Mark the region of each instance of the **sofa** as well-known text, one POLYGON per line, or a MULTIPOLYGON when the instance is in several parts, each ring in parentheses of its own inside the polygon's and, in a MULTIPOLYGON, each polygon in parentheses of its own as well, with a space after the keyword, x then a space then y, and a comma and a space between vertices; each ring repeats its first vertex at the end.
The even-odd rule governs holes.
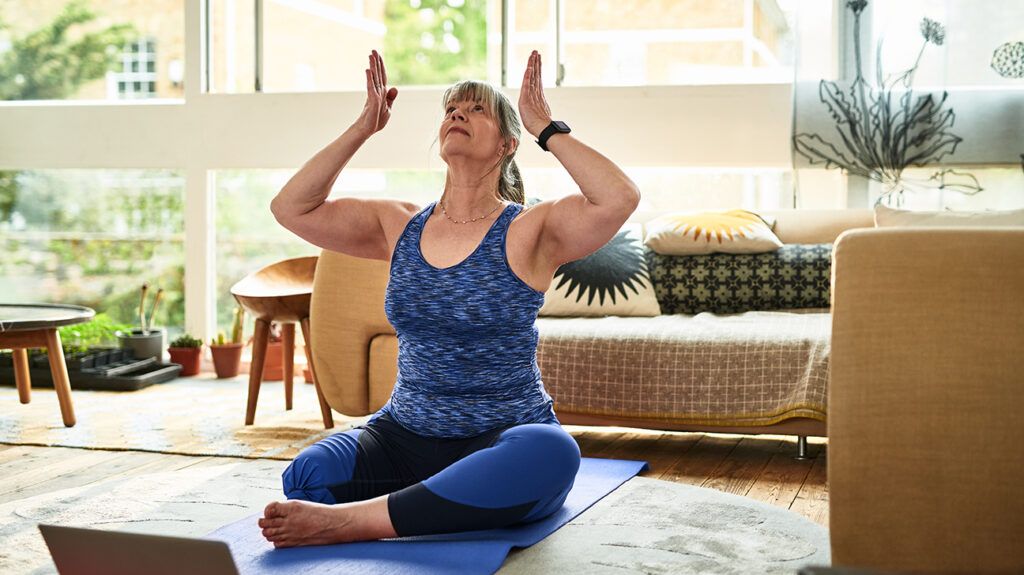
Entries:
POLYGON ((834 254, 832 353, 828 427, 829 524, 833 565, 890 572, 939 573, 1024 573, 1024 496, 1020 493, 1024 478, 1024 421, 1024 227, 959 229, 889 228, 847 231, 838 238, 834 254))
MULTIPOLYGON (((664 430, 797 435, 805 446, 807 436, 827 436, 827 402, 831 317, 827 298, 823 307, 779 310, 748 310, 741 313, 662 314, 656 317, 537 317, 539 340, 537 356, 545 387, 553 399, 555 412, 562 424, 616 426, 664 430)), ((383 310, 389 263, 323 250, 318 261, 311 304, 311 346, 318 379, 329 406, 343 414, 356 417, 373 413, 387 401, 397 377, 398 339, 383 310)), ((774 219, 773 231, 785 244, 831 244, 845 230, 873 227, 873 211, 866 209, 843 210, 783 210, 758 212, 774 219)), ((635 212, 629 221, 643 223, 660 214, 635 212)))

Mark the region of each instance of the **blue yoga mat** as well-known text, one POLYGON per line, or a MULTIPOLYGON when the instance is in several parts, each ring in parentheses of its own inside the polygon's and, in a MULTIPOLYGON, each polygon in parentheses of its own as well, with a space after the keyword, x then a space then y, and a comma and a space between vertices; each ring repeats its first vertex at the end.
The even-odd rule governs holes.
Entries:
POLYGON ((215 530, 205 537, 227 542, 241 575, 275 575, 313 573, 322 574, 381 575, 491 574, 498 570, 512 547, 530 547, 571 520, 626 481, 649 466, 646 461, 640 461, 582 458, 574 485, 561 509, 545 519, 514 528, 493 529, 339 544, 276 549, 262 535, 257 522, 261 514, 253 515, 215 530))

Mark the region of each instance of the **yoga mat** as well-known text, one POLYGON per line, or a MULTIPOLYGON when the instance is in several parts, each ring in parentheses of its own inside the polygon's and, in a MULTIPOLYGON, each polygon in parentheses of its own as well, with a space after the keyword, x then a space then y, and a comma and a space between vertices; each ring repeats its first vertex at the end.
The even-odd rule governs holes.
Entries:
POLYGON ((275 549, 262 535, 257 522, 262 513, 250 516, 211 532, 206 538, 224 541, 228 544, 241 575, 274 575, 314 573, 321 574, 384 575, 491 574, 498 570, 512 547, 529 547, 552 533, 648 466, 646 461, 582 458, 575 482, 562 508, 547 518, 518 527, 408 537, 320 546, 310 546, 275 549))

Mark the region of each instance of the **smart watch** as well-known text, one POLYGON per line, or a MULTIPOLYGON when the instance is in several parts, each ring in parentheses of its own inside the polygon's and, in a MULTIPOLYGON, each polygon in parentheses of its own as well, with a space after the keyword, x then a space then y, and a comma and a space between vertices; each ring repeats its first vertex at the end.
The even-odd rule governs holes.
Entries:
POLYGON ((571 131, 569 127, 565 122, 559 121, 552 121, 541 133, 537 142, 540 147, 545 151, 551 151, 547 148, 546 143, 549 137, 556 133, 570 133, 571 131))

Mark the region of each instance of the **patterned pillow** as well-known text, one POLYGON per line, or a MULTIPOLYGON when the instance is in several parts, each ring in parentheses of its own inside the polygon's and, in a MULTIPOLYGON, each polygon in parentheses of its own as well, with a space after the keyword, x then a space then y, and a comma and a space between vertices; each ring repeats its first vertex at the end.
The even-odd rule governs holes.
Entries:
POLYGON ((588 256, 562 265, 556 271, 550 287, 545 294, 545 301, 538 315, 559 316, 656 316, 662 314, 648 272, 648 264, 642 240, 642 226, 638 223, 626 223, 608 243, 588 256))
POLYGON ((644 244, 661 255, 689 255, 715 253, 760 253, 774 251, 783 245, 772 231, 774 219, 768 220, 752 212, 737 209, 721 212, 674 212, 657 217, 646 223, 644 244))
POLYGON ((776 251, 762 254, 716 254, 685 256, 668 256, 648 251, 648 261, 657 298, 665 314, 729 313, 739 313, 744 311, 830 307, 830 291, 832 243, 819 244, 787 244, 776 251))

